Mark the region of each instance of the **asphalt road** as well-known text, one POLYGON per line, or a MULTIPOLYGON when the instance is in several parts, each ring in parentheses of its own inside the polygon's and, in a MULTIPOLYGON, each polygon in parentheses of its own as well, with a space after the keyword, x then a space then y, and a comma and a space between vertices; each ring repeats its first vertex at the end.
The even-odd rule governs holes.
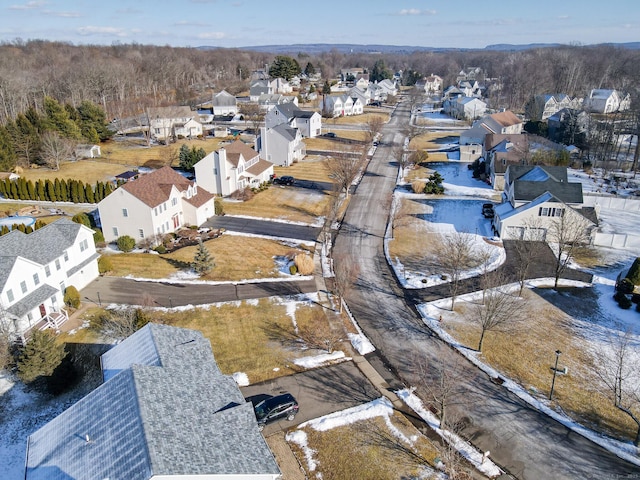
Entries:
POLYGON ((383 131, 384 146, 379 147, 368 167, 368 171, 352 198, 342 227, 334 244, 334 258, 346 258, 358 266, 359 277, 352 289, 346 294, 346 301, 359 324, 378 350, 377 355, 385 361, 384 366, 397 374, 405 385, 429 385, 428 377, 417 367, 424 362, 429 373, 438 365, 460 378, 463 394, 457 396, 449 407, 450 415, 463 420, 463 435, 484 451, 490 451, 492 459, 520 480, 623 478, 614 476, 638 474, 640 469, 591 442, 534 409, 504 388, 491 382, 489 378, 433 335, 422 323, 412 305, 408 303, 384 257, 383 238, 388 216, 387 201, 395 185, 397 166, 391 159, 391 143, 402 143, 401 125, 408 120, 408 110, 401 104, 383 131))
POLYGON ((252 385, 240 388, 243 394, 247 400, 255 404, 266 398, 288 392, 292 394, 299 403, 300 409, 294 421, 281 420, 265 426, 264 435, 267 436, 277 431, 286 429, 312 419, 369 402, 380 397, 380 393, 376 389, 360 371, 351 360, 335 365, 314 369, 252 385))
POLYGON ((99 277, 81 291, 82 301, 88 301, 101 305, 107 305, 113 303, 121 304, 140 305, 145 298, 153 298, 156 304, 163 307, 173 307, 189 305, 198 305, 229 301, 276 296, 284 296, 316 292, 317 288, 315 280, 280 281, 253 283, 203 284, 174 283, 146 281, 139 281, 131 279, 112 277, 99 277))
MULTIPOLYGON (((229 216, 212 216, 203 226, 216 229, 223 228, 227 230, 248 234, 264 235, 273 237, 290 238, 306 241, 311 241, 315 242, 322 228, 282 222, 268 221, 229 216)), ((296 188, 294 187, 284 187, 287 188, 296 188)))

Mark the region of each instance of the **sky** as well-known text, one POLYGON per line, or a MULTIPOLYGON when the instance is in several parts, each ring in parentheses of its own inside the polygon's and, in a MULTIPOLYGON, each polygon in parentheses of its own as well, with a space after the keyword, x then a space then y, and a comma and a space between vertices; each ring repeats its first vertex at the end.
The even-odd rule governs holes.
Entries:
POLYGON ((522 44, 542 43, 585 44, 640 41, 640 3, 636 0, 610 0, 604 3, 591 0, 536 1, 470 0, 393 1, 385 0, 353 1, 323 0, 319 2, 244 0, 138 0, 134 2, 123 0, 1 0, 0 5, 0 42, 35 39, 83 44, 110 45, 114 43, 132 43, 186 47, 211 46, 234 48, 252 46, 324 43, 375 44, 432 47, 479 48, 498 43, 522 44))

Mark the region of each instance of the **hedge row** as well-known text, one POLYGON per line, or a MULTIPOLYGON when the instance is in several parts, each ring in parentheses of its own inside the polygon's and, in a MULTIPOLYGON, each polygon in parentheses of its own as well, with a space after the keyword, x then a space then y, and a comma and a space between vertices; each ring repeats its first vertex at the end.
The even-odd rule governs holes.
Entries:
POLYGON ((14 180, 7 179, 0 181, 0 194, 8 199, 21 200, 57 201, 79 203, 97 203, 110 194, 114 188, 110 182, 98 182, 94 185, 77 180, 56 179, 52 181, 48 179, 44 180, 38 180, 35 182, 21 178, 14 180))

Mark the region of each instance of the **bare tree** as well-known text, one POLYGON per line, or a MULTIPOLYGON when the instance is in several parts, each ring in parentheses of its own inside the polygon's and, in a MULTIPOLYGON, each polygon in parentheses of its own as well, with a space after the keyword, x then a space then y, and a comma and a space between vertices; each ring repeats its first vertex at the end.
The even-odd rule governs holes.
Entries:
POLYGON ((369 142, 373 141, 376 137, 381 131, 384 124, 383 118, 379 115, 370 115, 366 123, 366 129, 368 140, 369 142))
POLYGON ((174 146, 170 146, 160 151, 160 160, 164 166, 170 166, 179 162, 179 152, 178 148, 174 146))
MULTIPOLYGON (((524 301, 521 297, 517 297, 506 290, 505 287, 497 286, 487 290, 484 296, 484 304, 474 304, 470 310, 469 317, 470 321, 478 324, 481 330, 477 350, 481 353, 486 333, 494 331, 507 332, 514 330, 522 316, 524 301)), ((500 283, 499 276, 493 275, 489 275, 494 278, 495 283, 500 283)))
POLYGON ((251 125, 254 132, 257 133, 261 126, 264 121, 265 116, 258 103, 246 103, 241 105, 241 112, 244 117, 246 121, 250 122, 251 125))
POLYGON ((451 310, 454 310, 455 302, 459 287, 460 277, 463 271, 472 266, 475 255, 475 247, 470 235, 462 232, 456 232, 443 235, 440 241, 435 248, 435 261, 448 277, 451 300, 451 310))
POLYGON ((42 157, 48 166, 57 170, 59 170, 61 161, 70 159, 74 151, 75 147, 74 143, 68 139, 60 136, 57 132, 51 131, 46 131, 42 137, 42 146, 41 151, 42 157))
POLYGON ((637 351, 634 351, 635 346, 632 332, 628 330, 623 333, 616 332, 610 336, 608 344, 599 351, 596 357, 595 371, 606 387, 615 407, 630 417, 637 425, 636 435, 633 443, 636 447, 640 446, 640 359, 637 351))
POLYGON ((560 276, 562 275, 572 260, 577 249, 582 247, 590 241, 590 234, 589 223, 586 218, 569 207, 563 209, 559 208, 559 216, 554 217, 549 226, 547 237, 547 242, 553 242, 556 248, 555 277, 554 288, 557 289, 560 276))
POLYGON ((519 296, 521 296, 524 289, 525 283, 529 275, 530 269, 534 262, 539 256, 545 247, 544 243, 545 231, 537 220, 526 224, 522 239, 511 241, 517 256, 516 262, 514 262, 517 279, 520 285, 519 296))
MULTIPOLYGON (((149 320, 147 313, 143 309, 135 308, 129 308, 121 310, 112 310, 106 311, 99 316, 93 326, 104 335, 115 340, 122 340, 128 337, 144 326, 149 320)), ((143 301, 148 302, 147 297, 143 301)))
POLYGON ((334 290, 339 302, 339 312, 342 313, 342 309, 343 299, 347 293, 353 286, 353 285, 357 280, 360 272, 359 265, 354 263, 348 256, 340 256, 333 258, 334 282, 334 290))
POLYGON ((326 164, 329 172, 329 176, 334 179, 340 190, 345 192, 347 199, 349 196, 349 191, 351 186, 358 176, 365 164, 366 156, 366 150, 351 149, 328 158, 326 164))

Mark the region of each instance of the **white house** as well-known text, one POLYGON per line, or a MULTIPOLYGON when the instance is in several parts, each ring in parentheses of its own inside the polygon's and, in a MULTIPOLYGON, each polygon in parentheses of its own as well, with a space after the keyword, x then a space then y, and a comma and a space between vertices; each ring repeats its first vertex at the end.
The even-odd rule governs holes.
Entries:
POLYGON ((322 117, 318 112, 300 109, 295 103, 282 103, 275 106, 266 113, 265 118, 265 128, 272 128, 281 124, 287 124, 289 127, 299 129, 302 137, 309 138, 313 138, 320 135, 322 127, 322 117))
POLYGON ((176 106, 172 107, 162 107, 148 108, 147 112, 151 137, 158 141, 163 141, 174 140, 178 138, 196 138, 202 135, 203 131, 202 125, 199 120, 199 115, 187 106, 176 106))
POLYGON ((474 120, 483 116, 486 112, 487 104, 478 98, 463 96, 464 97, 459 97, 454 100, 448 100, 443 103, 443 107, 446 113, 457 119, 474 120))
POLYGON ((268 182, 273 174, 273 164, 261 158, 255 150, 241 141, 238 140, 216 151, 212 152, 195 164, 195 173, 198 184, 213 194, 227 196, 246 187, 257 187, 264 182, 268 182))
POLYGON ((431 75, 427 77, 416 83, 416 87, 424 90, 425 94, 433 94, 441 91, 443 87, 443 81, 441 77, 432 73, 431 75))
POLYGON ((257 147, 261 158, 275 165, 288 167, 295 162, 303 159, 306 154, 306 147, 299 129, 290 127, 287 123, 282 123, 271 128, 263 127, 260 130, 260 135, 257 140, 257 147))
POLYGON ((525 112, 528 118, 535 121, 542 121, 546 120, 561 110, 566 108, 573 109, 579 108, 582 102, 580 99, 572 98, 565 94, 560 93, 558 94, 550 94, 536 95, 531 98, 525 107, 525 112))
POLYGON ((583 206, 582 184, 578 182, 569 182, 567 178, 567 169, 563 167, 531 166, 527 165, 510 165, 505 175, 505 191, 506 201, 496 207, 493 222, 494 228, 502 238, 515 239, 554 240, 549 234, 553 234, 552 223, 564 216, 568 216, 570 222, 580 222, 590 236, 597 225, 597 217, 593 208, 583 206))
POLYGON ((257 102, 260 96, 260 95, 267 94, 271 95, 275 93, 272 85, 269 80, 257 80, 251 83, 250 88, 250 101, 257 102))
POLYGON ((259 431, 252 403, 246 401, 233 377, 222 374, 215 360, 210 343, 200 332, 166 325, 148 324, 101 356, 101 364, 104 383, 33 433, 27 438, 25 480, 74 479, 179 480, 276 480, 281 478, 281 472, 264 438, 259 431))
POLYGON ((5 315, 0 320, 9 322, 8 327, 15 335, 24 338, 30 329, 57 328, 68 319, 63 300, 65 288, 73 286, 79 290, 98 277, 97 255, 93 237, 94 231, 69 219, 63 218, 27 234, 14 230, 0 237, 0 306, 5 315))
POLYGON ((258 98, 257 102, 260 107, 262 111, 268 111, 277 105, 288 103, 292 103, 297 106, 298 104, 298 96, 287 96, 280 94, 261 94, 258 98))
POLYGON ((583 102, 583 107, 586 111, 594 113, 601 113, 605 114, 628 110, 630 107, 630 94, 624 94, 616 90, 598 89, 592 89, 583 102))
POLYGON ((385 79, 375 84, 381 89, 384 94, 384 99, 388 96, 394 96, 398 94, 397 84, 395 80, 385 79))
POLYGON ((200 225, 214 215, 214 196, 206 189, 180 175, 170 167, 166 166, 151 173, 141 175, 138 179, 125 183, 99 202, 98 209, 105 241, 110 242, 115 241, 119 236, 127 235, 139 241, 155 236, 173 232, 183 226, 200 225))
POLYGON ((238 110, 237 101, 236 97, 232 95, 224 90, 214 95, 212 99, 212 107, 214 116, 234 116, 238 114, 238 110))
POLYGON ((523 127, 523 121, 513 113, 507 110, 489 115, 477 120, 473 125, 474 127, 479 125, 486 129, 488 133, 505 134, 518 134, 522 133, 523 127))
POLYGON ((359 96, 352 96, 348 94, 344 94, 342 95, 324 95, 322 102, 322 110, 326 116, 337 117, 344 116, 359 115, 364 112, 364 104, 359 96))

